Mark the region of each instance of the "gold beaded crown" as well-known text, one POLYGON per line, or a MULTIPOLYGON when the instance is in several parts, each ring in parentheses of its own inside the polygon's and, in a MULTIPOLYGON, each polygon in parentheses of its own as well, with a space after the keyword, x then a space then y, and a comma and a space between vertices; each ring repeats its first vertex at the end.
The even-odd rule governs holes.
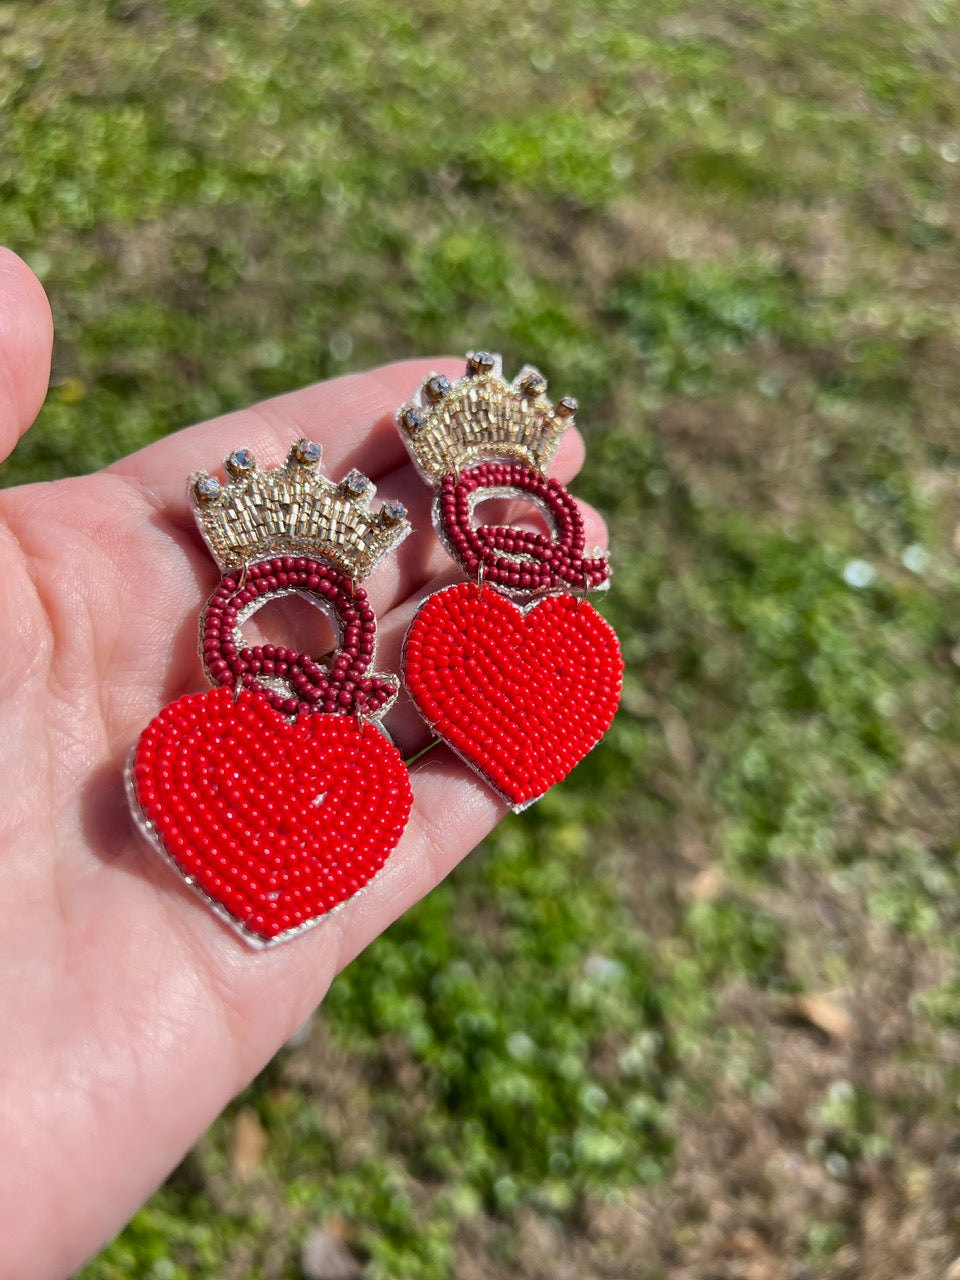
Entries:
POLYGON ((386 502, 375 512, 369 509, 376 486, 365 476, 354 469, 337 484, 320 474, 321 447, 313 441, 301 440, 293 445, 285 464, 260 472, 249 449, 236 449, 223 463, 230 480, 225 485, 206 472, 195 473, 190 482, 195 516, 203 538, 224 572, 272 555, 322 556, 336 563, 355 581, 367 576, 381 557, 411 532, 406 510, 399 502, 386 502))
POLYGON ((550 463, 578 407, 573 397, 562 397, 554 406, 546 396, 547 380, 533 366, 525 366, 511 384, 503 381, 501 356, 485 352, 469 353, 465 375, 453 383, 443 375, 434 374, 427 378, 411 401, 397 410, 396 421, 414 460, 425 479, 431 483, 478 462, 513 458, 541 472, 550 463))

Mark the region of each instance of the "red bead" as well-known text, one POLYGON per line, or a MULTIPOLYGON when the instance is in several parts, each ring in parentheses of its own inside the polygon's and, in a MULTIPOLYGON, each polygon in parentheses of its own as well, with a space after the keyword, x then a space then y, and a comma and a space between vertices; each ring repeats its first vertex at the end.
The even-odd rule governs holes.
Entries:
POLYGON ((392 676, 366 676, 375 652, 376 620, 363 587, 355 586, 340 569, 305 557, 271 557, 248 566, 245 576, 234 572, 224 576, 207 604, 202 621, 201 651, 208 676, 217 685, 257 689, 274 709, 288 715, 320 710, 350 716, 384 710, 396 696, 398 683, 392 676), (272 645, 242 647, 237 643, 236 628, 239 610, 254 605, 259 598, 295 590, 309 592, 329 600, 341 623, 342 641, 337 657, 329 669, 316 662, 311 655, 272 645), (259 682, 260 675, 284 677, 290 687, 287 692, 259 682), (363 678, 371 680, 370 689, 361 692, 356 685, 363 678))
POLYGON ((525 612, 491 588, 467 582, 432 595, 417 613, 404 645, 404 676, 410 694, 427 722, 516 808, 523 808, 563 778, 602 737, 615 715, 622 685, 623 663, 617 638, 611 627, 592 606, 570 595, 551 595, 525 612))
POLYGON ((520 593, 562 588, 585 588, 601 586, 610 576, 606 558, 582 559, 584 540, 583 522, 575 500, 561 484, 520 463, 481 463, 457 475, 450 474, 442 479, 437 501, 442 533, 449 550, 470 578, 476 577, 482 566, 486 582, 520 593), (499 526, 474 527, 472 512, 477 493, 485 489, 513 489, 546 509, 555 536, 548 536, 532 531, 499 526), (528 580, 512 576, 522 571, 530 575, 528 580))
POLYGON ((184 697, 164 709, 142 734, 132 769, 137 799, 166 853, 247 932, 269 941, 316 918, 346 899, 375 874, 398 841, 413 804, 408 775, 398 751, 379 731, 345 716, 303 715, 288 721, 259 693, 243 692, 235 703, 232 688, 184 697))

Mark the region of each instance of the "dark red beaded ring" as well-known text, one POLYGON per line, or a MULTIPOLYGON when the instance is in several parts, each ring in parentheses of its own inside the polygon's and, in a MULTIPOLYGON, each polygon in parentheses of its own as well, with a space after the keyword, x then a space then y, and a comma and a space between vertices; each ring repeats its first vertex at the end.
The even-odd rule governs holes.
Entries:
POLYGON ((478 576, 510 593, 534 594, 568 587, 579 591, 604 587, 611 575, 606 557, 584 558, 585 538, 583 521, 575 500, 560 482, 518 462, 484 462, 441 478, 436 501, 436 515, 440 532, 451 554, 470 577, 478 576), (547 511, 555 537, 511 526, 473 525, 474 507, 486 496, 513 496, 531 499, 547 511))
POLYGON ((386 710, 398 694, 398 680, 394 677, 367 673, 375 651, 376 619, 364 589, 331 564, 303 557, 280 556, 265 559, 225 574, 207 604, 201 618, 201 650, 205 669, 212 683, 258 690, 276 710, 292 715, 301 710, 344 715, 376 715, 386 710), (333 615, 340 629, 340 645, 327 667, 309 654, 271 645, 239 646, 239 626, 267 601, 294 593, 317 601, 333 615), (270 681, 283 681, 284 690, 278 690, 270 681))

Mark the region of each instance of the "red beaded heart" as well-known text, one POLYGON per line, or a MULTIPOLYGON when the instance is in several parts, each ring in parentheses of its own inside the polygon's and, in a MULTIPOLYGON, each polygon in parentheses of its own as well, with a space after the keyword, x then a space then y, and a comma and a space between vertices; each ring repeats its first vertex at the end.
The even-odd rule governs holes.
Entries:
POLYGON ((374 877, 399 840, 413 804, 408 772, 396 747, 375 727, 344 716, 303 713, 293 721, 276 712, 261 693, 223 689, 185 696, 164 708, 143 733, 136 750, 130 780, 137 810, 153 839, 199 892, 213 902, 248 939, 266 945, 314 923, 374 877))
POLYGON ((586 601, 567 595, 548 596, 526 612, 492 589, 465 582, 432 595, 419 610, 408 634, 405 651, 405 680, 416 705, 437 734, 472 765, 519 811, 562 779, 598 743, 614 719, 622 686, 623 662, 616 634, 602 616, 586 601))

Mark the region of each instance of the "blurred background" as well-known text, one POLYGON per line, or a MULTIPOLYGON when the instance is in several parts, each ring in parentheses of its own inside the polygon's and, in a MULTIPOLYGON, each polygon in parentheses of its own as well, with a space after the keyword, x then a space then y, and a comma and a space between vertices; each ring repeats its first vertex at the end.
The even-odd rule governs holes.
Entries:
POLYGON ((227 1112, 83 1280, 447 1280, 821 1280, 955 1280, 960 1274, 960 985, 958 970, 960 764, 957 509, 960 325, 960 5, 952 0, 476 0, 466 8, 449 0, 9 0, 0 6, 0 238, 26 257, 50 291, 58 330, 52 387, 38 426, 0 474, 6 485, 89 470, 186 423, 313 380, 403 356, 487 347, 542 366, 555 393, 579 397, 589 459, 575 489, 610 517, 615 575, 604 609, 622 636, 629 670, 623 709, 605 745, 531 811, 513 819, 338 980, 321 1013, 227 1112))

